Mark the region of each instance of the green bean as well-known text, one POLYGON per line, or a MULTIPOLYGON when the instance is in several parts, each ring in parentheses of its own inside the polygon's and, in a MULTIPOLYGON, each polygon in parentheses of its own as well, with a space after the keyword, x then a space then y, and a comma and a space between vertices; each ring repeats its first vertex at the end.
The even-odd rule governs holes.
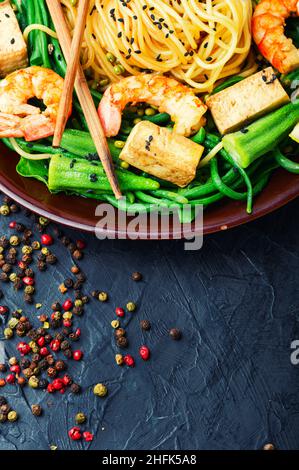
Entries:
MULTIPOLYGON (((47 68, 51 68, 51 65, 49 57, 48 48, 48 44, 47 37, 45 33, 41 31, 38 31, 38 35, 40 43, 41 51, 43 62, 43 66, 47 68)), ((43 17, 40 7, 41 2, 39 1, 41 0, 34 0, 35 11, 36 21, 37 24, 43 24, 48 27, 48 22, 46 17, 43 17)))
POLYGON ((236 168, 244 180, 245 183, 247 187, 247 211, 249 214, 252 213, 253 201, 253 190, 251 182, 249 177, 245 170, 236 163, 234 159, 223 149, 220 152, 221 156, 225 159, 233 166, 236 168))
MULTIPOLYGON (((38 33, 35 29, 29 33, 28 40, 30 65, 36 65, 41 66, 43 62, 41 54, 41 50, 38 38, 38 33)), ((27 0, 26 3, 23 0, 24 7, 26 12, 27 22, 29 25, 35 23, 35 9, 33 0, 27 0)))
POLYGON ((219 191, 220 192, 224 195, 232 199, 237 200, 243 200, 247 198, 247 193, 240 193, 235 191, 225 184, 221 178, 218 171, 218 160, 215 158, 211 160, 211 172, 212 180, 215 185, 219 191))
POLYGON ((156 124, 160 124, 160 125, 168 123, 170 120, 170 115, 166 113, 159 113, 153 116, 147 116, 145 115, 140 119, 144 120, 149 121, 156 124))
POLYGON ((204 128, 202 126, 199 131, 193 136, 191 138, 192 141, 198 144, 203 144, 204 141, 206 136, 206 132, 204 128))
POLYGON ((188 204, 188 199, 185 197, 177 193, 161 189, 158 189, 150 192, 153 196, 157 196, 163 198, 168 199, 175 202, 179 204, 188 204))
MULTIPOLYGON (((189 189, 184 189, 180 190, 180 195, 184 196, 190 200, 191 199, 196 199, 202 196, 212 193, 217 190, 216 186, 212 181, 202 185, 189 189)), ((236 171, 232 167, 221 180, 226 184, 229 184, 236 179, 236 171)))
POLYGON ((171 202, 166 200, 157 198, 150 195, 141 191, 136 191, 135 193, 137 198, 141 201, 144 202, 155 205, 159 206, 168 207, 171 205, 171 202))
POLYGON ((276 148, 272 153, 272 154, 276 161, 281 167, 290 172, 295 174, 299 174, 299 163, 291 160, 284 156, 278 148, 276 148))
POLYGON ((226 80, 221 84, 214 88, 213 92, 210 94, 213 95, 235 84, 240 82, 240 81, 244 80, 244 77, 238 76, 234 76, 226 80))
POLYGON ((151 211, 152 207, 150 204, 144 203, 140 204, 136 203, 132 204, 128 204, 124 199, 121 199, 117 200, 114 196, 106 194, 101 197, 119 210, 127 212, 129 214, 143 213, 147 213, 151 211))

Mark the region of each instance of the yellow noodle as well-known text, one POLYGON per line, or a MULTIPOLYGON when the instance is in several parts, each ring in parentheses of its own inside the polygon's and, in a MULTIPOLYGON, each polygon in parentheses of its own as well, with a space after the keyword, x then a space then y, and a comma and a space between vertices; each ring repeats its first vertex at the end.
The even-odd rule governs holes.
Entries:
POLYGON ((30 24, 25 28, 23 32, 23 36, 26 42, 28 41, 28 37, 31 31, 36 30, 40 30, 46 33, 50 36, 57 39, 57 33, 46 26, 45 25, 37 24, 30 24))
MULTIPOLYGON (((145 70, 167 73, 188 84, 200 93, 210 92, 218 81, 232 74, 241 74, 245 76, 256 71, 256 65, 252 58, 246 62, 251 46, 251 34, 250 27, 252 11, 252 0, 95 0, 90 0, 90 7, 82 50, 82 66, 90 72, 94 79, 108 78, 113 82, 119 80, 121 76, 137 74, 145 70), (114 60, 110 63, 106 57, 107 53, 113 54, 114 60)), ((69 0, 61 0, 70 29, 73 31, 76 19, 77 10, 69 0)))

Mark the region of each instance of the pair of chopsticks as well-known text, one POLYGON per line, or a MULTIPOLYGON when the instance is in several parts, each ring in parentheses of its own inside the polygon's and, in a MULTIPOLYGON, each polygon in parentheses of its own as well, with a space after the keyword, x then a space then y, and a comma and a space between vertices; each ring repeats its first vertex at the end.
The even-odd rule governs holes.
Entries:
POLYGON ((63 53, 68 65, 61 98, 53 142, 53 146, 59 147, 68 117, 71 104, 74 86, 91 135, 115 196, 119 200, 122 196, 114 170, 112 160, 106 138, 82 68, 80 64, 80 50, 86 24, 86 20, 89 10, 89 0, 79 0, 78 14, 74 32, 73 41, 66 22, 62 8, 59 0, 46 0, 47 5, 53 21, 63 53))

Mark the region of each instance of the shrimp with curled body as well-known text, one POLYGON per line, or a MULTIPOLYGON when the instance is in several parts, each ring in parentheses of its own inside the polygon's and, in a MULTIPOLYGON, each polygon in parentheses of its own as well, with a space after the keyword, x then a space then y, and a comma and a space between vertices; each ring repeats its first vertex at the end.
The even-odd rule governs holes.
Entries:
POLYGON ((15 71, 0 82, 0 138, 7 137, 23 137, 27 141, 33 141, 39 139, 48 137, 54 134, 59 104, 63 88, 64 79, 50 69, 34 66, 27 68, 15 71), (42 101, 46 109, 41 112, 40 108, 32 105, 28 101, 33 98, 36 98, 42 101))
POLYGON ((106 136, 111 137, 117 135, 121 126, 121 115, 123 110, 128 103, 134 103, 145 102, 158 108, 160 112, 166 112, 170 115, 174 124, 174 131, 179 134, 187 136, 199 130, 200 127, 206 123, 203 117, 207 108, 191 89, 174 79, 162 75, 152 74, 140 74, 140 75, 123 78, 120 82, 113 84, 106 90, 100 103, 98 111, 106 136))
POLYGON ((252 32, 254 40, 263 56, 281 73, 287 73, 299 67, 299 52, 291 40, 285 36, 284 30, 287 18, 293 15, 299 15, 299 0, 261 0, 259 4, 256 6, 252 20, 252 32))

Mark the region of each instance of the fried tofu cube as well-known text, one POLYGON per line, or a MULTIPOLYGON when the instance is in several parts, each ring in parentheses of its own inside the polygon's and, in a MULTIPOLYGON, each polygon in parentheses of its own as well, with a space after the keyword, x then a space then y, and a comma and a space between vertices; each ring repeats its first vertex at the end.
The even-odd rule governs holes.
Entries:
POLYGON ((223 134, 229 133, 240 129, 245 125, 254 120, 289 102, 289 97, 276 76, 272 67, 269 67, 264 70, 257 73, 218 93, 209 97, 206 102, 212 114, 213 118, 220 133, 223 134))
POLYGON ((9 2, 5 2, 0 4, 0 78, 4 77, 8 74, 20 68, 28 66, 27 48, 15 14, 9 2))
POLYGON ((204 149, 203 147, 184 137, 175 133, 169 129, 160 127, 148 121, 142 121, 134 127, 120 155, 120 159, 139 169, 157 177, 175 184, 180 187, 184 187, 190 183, 195 177, 197 168, 204 149))

